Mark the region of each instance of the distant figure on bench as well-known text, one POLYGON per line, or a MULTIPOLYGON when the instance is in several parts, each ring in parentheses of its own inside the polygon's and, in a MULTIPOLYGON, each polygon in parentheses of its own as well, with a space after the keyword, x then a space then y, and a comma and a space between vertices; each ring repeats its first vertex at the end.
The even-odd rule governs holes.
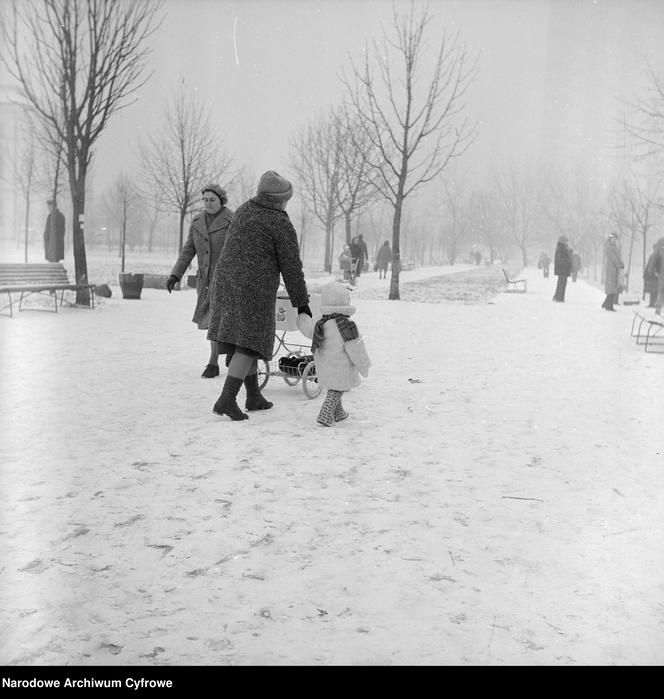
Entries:
POLYGON ((49 212, 46 221, 44 233, 44 252, 46 261, 51 262, 61 262, 64 258, 65 216, 58 210, 56 201, 53 198, 46 201, 49 212))

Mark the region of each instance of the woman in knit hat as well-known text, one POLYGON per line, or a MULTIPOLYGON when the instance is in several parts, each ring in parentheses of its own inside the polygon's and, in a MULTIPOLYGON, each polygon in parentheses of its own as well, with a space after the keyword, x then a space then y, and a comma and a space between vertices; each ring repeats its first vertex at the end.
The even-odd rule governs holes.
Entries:
POLYGON ((356 310, 350 303, 350 292, 343 283, 331 282, 322 288, 321 307, 322 317, 314 325, 311 318, 299 314, 297 320, 298 329, 307 337, 311 338, 317 380, 320 386, 327 389, 327 394, 317 418, 318 423, 325 426, 331 426, 349 416, 342 406, 343 393, 361 384, 360 375, 367 377, 371 363, 363 340, 356 325, 350 318, 356 310))
MULTIPOLYGON (((215 267, 223 248, 233 212, 225 206, 227 199, 226 191, 217 184, 209 184, 202 189, 203 211, 195 215, 191 222, 188 238, 183 247, 167 281, 167 288, 170 293, 183 276, 195 256, 197 257, 198 272, 196 279, 197 303, 192 320, 201 329, 207 330, 210 322, 210 287, 215 267)), ((210 341, 211 348, 209 360, 202 374, 202 378, 212 378, 219 375, 218 357, 219 349, 216 341, 210 341)))
POLYGON ((208 339, 219 343, 219 352, 229 354, 228 373, 222 392, 212 409, 216 414, 229 416, 233 421, 249 418, 237 405, 236 398, 243 383, 247 392, 245 406, 248 411, 269 409, 274 405, 262 396, 258 387, 257 362, 259 358, 268 361, 272 359, 275 335, 275 304, 281 274, 292 305, 312 317, 308 304, 309 296, 304 277, 296 232, 285 210, 293 191, 291 183, 274 171, 268 171, 261 176, 255 196, 238 207, 229 228, 225 244, 213 277, 211 301, 211 316, 208 339))

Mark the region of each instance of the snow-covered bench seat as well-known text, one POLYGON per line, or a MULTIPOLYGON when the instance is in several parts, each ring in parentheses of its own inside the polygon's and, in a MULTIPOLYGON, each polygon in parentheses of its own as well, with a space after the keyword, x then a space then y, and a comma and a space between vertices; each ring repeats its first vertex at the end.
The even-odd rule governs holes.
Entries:
POLYGON ((22 311, 23 300, 33 293, 47 293, 52 294, 56 313, 58 308, 58 296, 56 292, 60 291, 60 306, 64 301, 64 292, 87 288, 91 293, 91 307, 94 308, 94 284, 72 284, 62 263, 0 263, 0 292, 8 295, 9 303, 0 308, 0 312, 9 307, 9 316, 13 317, 13 303, 12 294, 20 294, 18 302, 18 310, 22 311))

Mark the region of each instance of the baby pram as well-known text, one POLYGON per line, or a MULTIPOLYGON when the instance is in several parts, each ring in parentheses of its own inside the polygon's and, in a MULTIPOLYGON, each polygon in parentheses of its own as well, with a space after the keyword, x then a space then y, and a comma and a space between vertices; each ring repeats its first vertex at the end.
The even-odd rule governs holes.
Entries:
MULTIPOLYGON (((275 306, 275 330, 276 348, 270 361, 258 360, 258 383, 260 389, 264 388, 271 376, 280 376, 287 385, 294 386, 301 381, 303 391, 306 397, 310 399, 316 398, 321 393, 321 388, 317 381, 314 358, 310 350, 310 343, 304 344, 297 342, 291 342, 287 337, 288 332, 295 332, 302 337, 296 325, 297 313, 297 308, 293 307, 285 290, 279 290, 275 306)), ((320 317, 320 294, 313 293, 310 297, 309 304, 315 321, 320 317)))

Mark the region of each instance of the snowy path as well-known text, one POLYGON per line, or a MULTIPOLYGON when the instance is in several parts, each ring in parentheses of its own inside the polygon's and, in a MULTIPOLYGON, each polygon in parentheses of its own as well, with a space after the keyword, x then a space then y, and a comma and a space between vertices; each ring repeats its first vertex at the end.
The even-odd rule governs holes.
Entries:
POLYGON ((352 418, 328 430, 314 423, 320 400, 308 401, 301 390, 272 377, 265 391, 276 407, 237 424, 210 413, 224 379, 199 379, 207 354, 205 338, 190 321, 194 293, 145 290, 140 302, 112 298, 93 311, 65 309, 59 314, 25 312, 0 322, 2 396, 0 403, 2 513, 0 517, 1 664, 184 664, 661 664, 664 660, 664 481, 662 442, 664 356, 644 353, 628 336, 632 313, 622 306, 614 315, 600 310, 601 292, 582 281, 568 285, 567 304, 551 303, 555 281, 528 269, 528 294, 497 294, 489 304, 413 303, 361 298, 375 284, 366 276, 356 294, 357 319, 374 364, 369 378, 343 400, 352 418))

